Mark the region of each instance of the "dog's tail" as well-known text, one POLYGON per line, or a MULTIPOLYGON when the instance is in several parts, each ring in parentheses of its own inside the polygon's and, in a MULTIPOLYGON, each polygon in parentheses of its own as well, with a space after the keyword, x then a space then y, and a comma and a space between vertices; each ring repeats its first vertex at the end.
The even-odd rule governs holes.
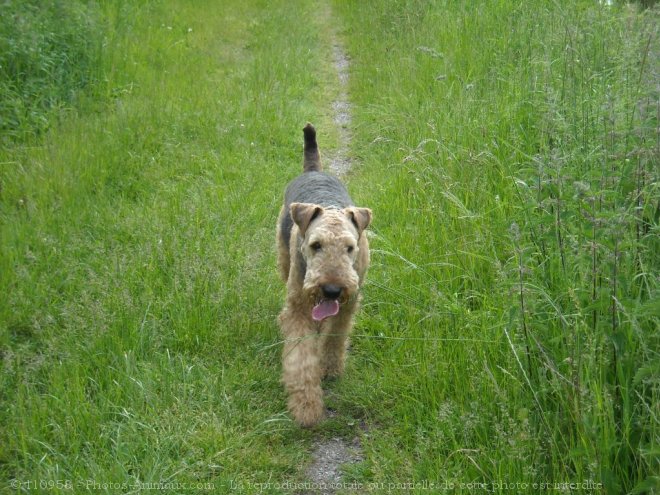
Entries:
POLYGON ((304 153, 303 172, 316 171, 322 171, 322 166, 316 138, 316 131, 314 127, 311 123, 307 123, 303 130, 304 136, 304 153))

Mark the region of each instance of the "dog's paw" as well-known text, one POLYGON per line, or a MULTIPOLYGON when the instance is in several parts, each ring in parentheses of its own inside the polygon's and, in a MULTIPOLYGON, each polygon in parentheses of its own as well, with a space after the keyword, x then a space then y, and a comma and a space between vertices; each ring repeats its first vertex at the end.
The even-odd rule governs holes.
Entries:
POLYGON ((325 410, 321 400, 315 400, 305 399, 299 402, 291 400, 289 405, 291 413, 293 416, 296 423, 303 427, 309 428, 319 423, 325 416, 325 410))

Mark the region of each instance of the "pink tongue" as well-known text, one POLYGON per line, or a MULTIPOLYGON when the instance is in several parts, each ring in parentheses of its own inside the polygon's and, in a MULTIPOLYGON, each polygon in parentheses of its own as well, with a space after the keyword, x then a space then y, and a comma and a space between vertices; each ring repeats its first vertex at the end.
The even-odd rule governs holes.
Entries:
POLYGON ((339 310, 339 304, 337 300, 323 300, 313 308, 312 313, 312 318, 316 321, 321 321, 328 317, 333 316, 337 314, 339 310))

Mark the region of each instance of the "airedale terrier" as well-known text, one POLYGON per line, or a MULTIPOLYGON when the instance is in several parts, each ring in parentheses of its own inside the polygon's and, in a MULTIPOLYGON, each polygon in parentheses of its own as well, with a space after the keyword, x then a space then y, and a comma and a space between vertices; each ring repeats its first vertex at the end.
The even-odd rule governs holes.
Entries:
POLYGON ((338 179, 323 172, 314 127, 308 123, 304 129, 304 155, 303 172, 288 185, 277 225, 278 263, 281 276, 287 287, 286 301, 279 319, 285 342, 283 352, 283 382, 289 395, 288 406, 295 420, 302 426, 312 426, 324 417, 323 395, 320 381, 325 377, 336 377, 342 375, 348 338, 359 302, 359 292, 369 264, 369 249, 365 230, 371 222, 371 209, 355 207, 344 186, 338 179))

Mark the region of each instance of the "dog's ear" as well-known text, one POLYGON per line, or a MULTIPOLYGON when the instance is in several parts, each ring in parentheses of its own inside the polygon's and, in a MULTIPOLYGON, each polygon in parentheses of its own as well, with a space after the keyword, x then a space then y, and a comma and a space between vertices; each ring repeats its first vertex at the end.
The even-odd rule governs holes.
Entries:
POLYGON ((290 206, 290 215, 292 219, 299 228, 301 234, 304 235, 310 223, 323 212, 323 208, 318 205, 306 203, 292 203, 290 206))
POLYGON ((349 208, 345 208, 344 211, 355 226, 357 230, 359 235, 368 227, 371 222, 372 218, 372 213, 370 209, 366 208, 351 207, 349 208))

